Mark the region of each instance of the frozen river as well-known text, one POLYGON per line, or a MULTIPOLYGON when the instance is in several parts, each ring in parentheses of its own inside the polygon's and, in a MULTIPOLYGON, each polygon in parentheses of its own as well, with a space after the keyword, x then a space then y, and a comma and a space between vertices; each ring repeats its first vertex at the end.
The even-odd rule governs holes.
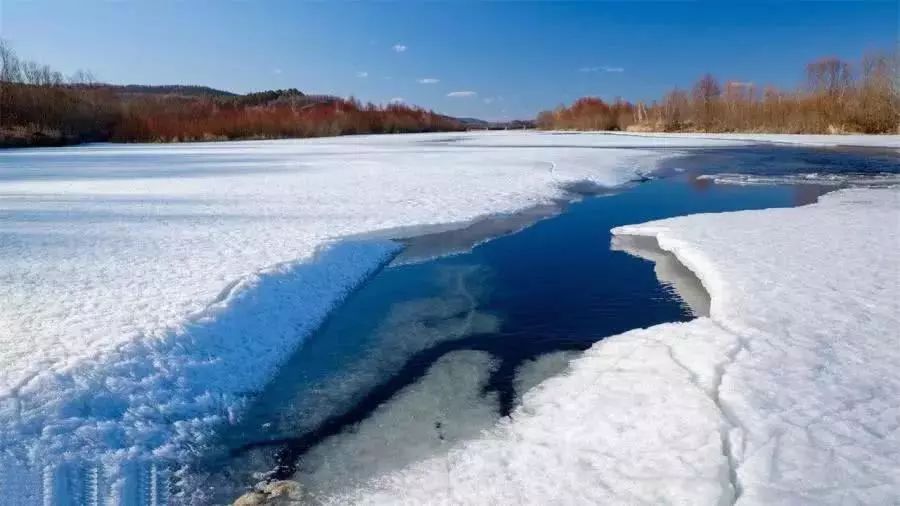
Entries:
POLYGON ((610 241, 612 227, 685 214, 810 204, 825 191, 848 185, 885 186, 900 172, 894 151, 748 146, 746 140, 541 134, 473 134, 448 136, 405 136, 164 146, 99 146, 0 153, 0 345, 0 464, 9 470, 0 480, 0 490, 14 497, 80 502, 110 494, 126 503, 157 502, 170 498, 227 501, 266 476, 296 479, 314 499, 325 502, 378 476, 445 452, 491 427, 521 403, 522 395, 543 379, 566 371, 570 360, 605 337, 666 322, 686 321, 709 311, 709 297, 689 270, 649 242, 610 241))

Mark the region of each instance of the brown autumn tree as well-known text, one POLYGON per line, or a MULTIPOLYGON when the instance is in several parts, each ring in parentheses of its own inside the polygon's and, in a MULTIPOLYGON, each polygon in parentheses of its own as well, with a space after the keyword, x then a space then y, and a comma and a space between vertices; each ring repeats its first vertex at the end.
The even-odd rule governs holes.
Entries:
POLYGON ((689 94, 676 88, 648 106, 640 103, 636 106, 629 105, 627 118, 613 105, 609 107, 611 121, 598 122, 597 118, 606 115, 592 102, 576 102, 569 108, 561 107, 554 111, 542 113, 539 117, 538 128, 595 129, 604 125, 606 129, 626 129, 678 131, 758 131, 788 133, 833 133, 852 132, 875 133, 900 133, 900 77, 897 53, 867 55, 857 67, 836 58, 826 58, 815 61, 806 66, 806 82, 804 86, 787 90, 767 86, 761 89, 746 81, 727 81, 723 88, 709 73, 700 78, 689 94))
POLYGON ((384 106, 362 105, 358 100, 321 96, 308 96, 295 89, 272 90, 244 95, 234 95, 201 87, 180 86, 168 87, 121 87, 99 84, 91 74, 81 70, 68 79, 46 66, 19 59, 8 45, 0 42, 0 146, 39 145, 55 145, 85 141, 154 142, 299 137, 367 133, 391 133, 459 130, 464 127, 456 120, 419 108, 398 104, 384 106))

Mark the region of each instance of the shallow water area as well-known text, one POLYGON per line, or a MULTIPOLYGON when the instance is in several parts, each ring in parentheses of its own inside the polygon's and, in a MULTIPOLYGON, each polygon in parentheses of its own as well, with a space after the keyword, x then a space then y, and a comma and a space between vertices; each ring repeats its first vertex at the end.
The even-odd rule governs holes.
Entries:
POLYGON ((709 297, 694 275, 650 241, 620 238, 611 244, 609 230, 615 226, 686 214, 804 205, 836 187, 831 184, 773 184, 750 186, 719 184, 704 176, 723 172, 776 176, 816 167, 817 172, 847 175, 842 184, 850 184, 856 174, 899 173, 898 161, 877 151, 791 148, 762 146, 698 151, 666 163, 659 172, 665 176, 610 195, 588 196, 548 218, 551 208, 471 226, 459 231, 437 232, 409 240, 406 251, 347 300, 289 361, 240 422, 224 435, 218 458, 208 461, 200 487, 224 502, 237 496, 217 493, 234 486, 235 495, 263 479, 293 479, 300 483, 309 502, 327 502, 329 497, 426 457, 443 454, 456 443, 476 436, 512 411, 526 391, 546 377, 565 372, 568 360, 604 337, 664 322, 683 321, 708 313, 709 297), (510 234, 485 242, 485 237, 510 234))

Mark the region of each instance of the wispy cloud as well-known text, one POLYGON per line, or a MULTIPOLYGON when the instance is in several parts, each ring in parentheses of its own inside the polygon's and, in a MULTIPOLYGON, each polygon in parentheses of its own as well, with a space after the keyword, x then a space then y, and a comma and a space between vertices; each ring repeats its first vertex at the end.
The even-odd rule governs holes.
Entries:
POLYGON ((578 71, 583 73, 604 72, 619 73, 624 72, 624 67, 602 66, 586 66, 578 69, 578 71))
POLYGON ((394 104, 400 104, 405 102, 404 98, 400 97, 394 97, 389 100, 389 103, 394 104))
POLYGON ((282 73, 282 69, 278 68, 274 68, 272 72, 277 75, 283 74, 282 73))
POLYGON ((485 104, 491 104, 493 103, 495 99, 492 97, 486 97, 482 99, 485 104))
POLYGON ((361 72, 357 72, 356 75, 359 78, 366 78, 369 76, 368 72, 364 71, 359 71, 361 72))
POLYGON ((435 84, 440 82, 440 79, 434 78, 419 78, 421 79, 417 79, 417 82, 421 84, 435 84))
POLYGON ((466 91, 454 91, 447 94, 447 97, 456 98, 469 98, 477 96, 477 92, 465 90, 466 91))
POLYGON ((392 48, 395 52, 400 53, 404 52, 409 48, 405 45, 401 44, 395 44, 392 48))

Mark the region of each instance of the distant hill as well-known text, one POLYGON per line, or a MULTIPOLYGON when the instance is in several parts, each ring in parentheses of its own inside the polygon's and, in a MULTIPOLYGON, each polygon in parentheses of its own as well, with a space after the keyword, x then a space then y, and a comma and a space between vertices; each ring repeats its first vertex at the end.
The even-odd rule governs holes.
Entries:
POLYGON ((535 128, 535 122, 531 120, 493 121, 488 121, 476 118, 466 117, 460 118, 451 118, 463 124, 464 127, 471 130, 495 130, 518 129, 531 129, 535 128))
POLYGON ((475 129, 480 128, 484 129, 489 127, 490 123, 487 121, 481 119, 469 117, 461 117, 457 118, 454 118, 468 128, 472 128, 475 129))
POLYGON ((233 97, 239 96, 238 94, 205 86, 185 85, 137 85, 133 84, 125 85, 119 85, 100 83, 98 84, 80 84, 70 85, 70 87, 81 89, 87 88, 99 90, 107 90, 121 96, 138 95, 177 96, 196 98, 233 97))
POLYGON ((303 106, 332 103, 342 101, 340 97, 329 95, 312 95, 306 94, 295 88, 270 90, 240 94, 205 86, 187 85, 118 85, 102 83, 95 84, 75 84, 67 86, 74 89, 111 92, 120 99, 128 101, 151 97, 183 99, 210 99, 223 102, 228 102, 241 106, 263 106, 285 104, 303 106))
MULTIPOLYGON (((306 94, 295 88, 270 90, 240 94, 205 86, 193 85, 117 85, 101 83, 87 85, 83 84, 69 85, 74 88, 101 90, 107 90, 126 100, 150 96, 216 99, 237 104, 241 106, 262 106, 284 104, 307 106, 340 102, 344 100, 340 97, 329 95, 318 95, 306 94)), ((455 117, 447 115, 436 115, 446 120, 459 124, 470 130, 494 130, 535 128, 534 120, 516 120, 504 122, 496 121, 488 121, 472 117, 455 117)))

